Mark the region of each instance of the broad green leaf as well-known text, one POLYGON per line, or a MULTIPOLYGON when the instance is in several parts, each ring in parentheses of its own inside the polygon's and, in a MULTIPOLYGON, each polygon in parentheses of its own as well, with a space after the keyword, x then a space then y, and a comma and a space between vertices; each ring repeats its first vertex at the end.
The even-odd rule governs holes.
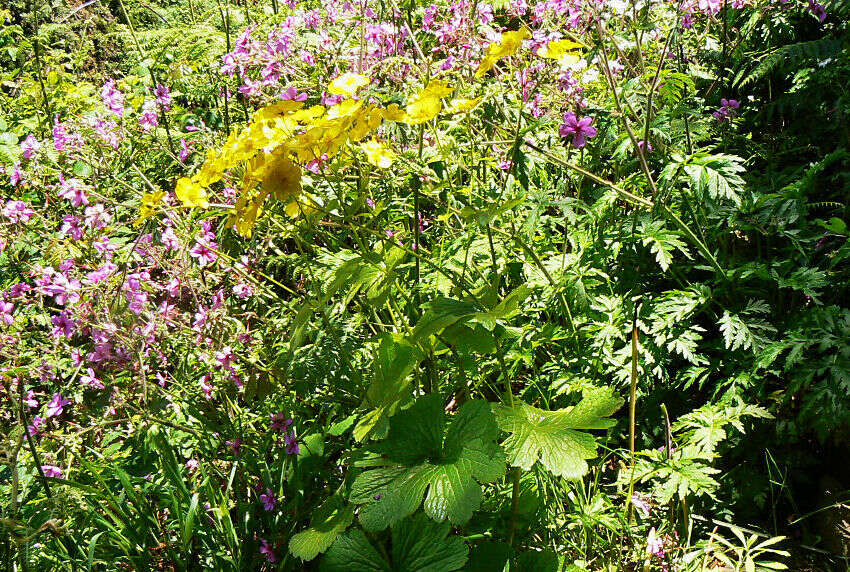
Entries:
POLYGON ((380 438, 386 435, 389 418, 410 401, 412 396, 409 387, 409 376, 421 359, 421 353, 412 345, 404 341, 398 341, 390 335, 385 335, 381 339, 374 362, 372 380, 362 405, 370 409, 361 419, 353 430, 356 441, 362 441, 368 437, 380 438))
POLYGON ((330 548, 322 561, 320 568, 321 572, 391 572, 392 568, 381 555, 372 545, 361 530, 355 529, 339 536, 330 548))
POLYGON ((381 530, 414 512, 424 500, 425 514, 438 521, 449 520, 454 523, 466 522, 481 503, 481 483, 493 482, 503 476, 505 471, 504 457, 496 442, 498 430, 488 404, 480 399, 465 403, 447 426, 447 417, 438 394, 419 398, 411 407, 392 417, 387 438, 372 448, 387 460, 388 466, 363 472, 355 479, 351 494, 352 502, 365 505, 360 509, 359 520, 368 530, 381 530))
POLYGON ((529 471, 538 459, 543 466, 555 475, 571 479, 580 479, 589 470, 586 460, 596 457, 596 441, 594 436, 581 430, 604 429, 612 426, 616 422, 606 418, 616 411, 623 403, 622 399, 613 395, 611 389, 588 390, 579 404, 569 409, 550 411, 542 410, 517 400, 513 407, 499 404, 493 407, 499 427, 510 434, 502 445, 507 455, 508 463, 529 471))
POLYGON ((349 507, 344 506, 340 497, 334 495, 313 513, 311 520, 310 528, 296 534, 290 539, 289 546, 291 554, 305 561, 312 560, 321 553, 326 551, 333 543, 339 534, 343 533, 353 520, 354 516, 353 510, 349 507))
POLYGON ((387 561, 360 530, 353 530, 340 536, 327 552, 320 566, 321 572, 370 572, 375 571, 398 572, 450 572, 460 569, 467 561, 467 547, 460 537, 450 535, 450 523, 435 523, 423 514, 419 513, 393 525, 391 529, 391 563, 387 561))

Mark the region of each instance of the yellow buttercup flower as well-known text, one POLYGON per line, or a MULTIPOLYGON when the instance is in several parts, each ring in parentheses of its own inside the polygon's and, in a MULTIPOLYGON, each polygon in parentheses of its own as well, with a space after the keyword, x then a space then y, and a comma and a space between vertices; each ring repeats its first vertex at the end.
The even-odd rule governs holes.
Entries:
POLYGON ((453 90, 446 81, 435 80, 430 83, 416 95, 409 100, 405 110, 405 116, 401 120, 410 125, 417 125, 428 121, 434 118, 438 115, 442 108, 441 98, 450 94, 453 90))
POLYGON ((380 142, 373 139, 361 145, 361 147, 366 154, 369 163, 379 168, 385 169, 390 167, 396 155, 394 152, 386 147, 380 142))
POLYGON ((388 120, 397 122, 404 121, 406 116, 404 111, 396 104, 391 104, 383 110, 383 117, 388 120))
POLYGON ((300 194, 302 189, 301 184, 301 168, 289 158, 288 153, 283 153, 273 159, 266 169, 262 182, 263 187, 274 196, 277 200, 287 200, 300 194))
POLYGON ((178 180, 175 190, 176 195, 183 205, 187 207, 193 207, 206 208, 210 205, 207 200, 207 195, 205 190, 196 180, 185 177, 178 180))
POLYGON ((363 87, 370 83, 368 77, 360 74, 355 74, 350 72, 346 72, 333 80, 328 87, 328 92, 335 95, 344 95, 348 97, 352 97, 363 87))
POLYGON ((568 39, 551 41, 537 52, 539 56, 549 59, 559 59, 568 54, 584 47, 584 45, 568 39))
POLYGON ((530 33, 527 28, 521 28, 520 30, 505 32, 501 36, 500 41, 492 43, 489 47, 476 72, 476 77, 482 77, 492 68, 497 60, 515 55, 521 46, 523 41, 531 37, 530 33))
POLYGON ((482 97, 471 99, 454 99, 451 101, 447 110, 450 113, 461 113, 469 111, 477 106, 482 101, 482 97))
POLYGON ((139 226, 156 212, 166 193, 160 190, 154 192, 145 194, 142 196, 139 210, 139 219, 135 221, 134 226, 139 226))

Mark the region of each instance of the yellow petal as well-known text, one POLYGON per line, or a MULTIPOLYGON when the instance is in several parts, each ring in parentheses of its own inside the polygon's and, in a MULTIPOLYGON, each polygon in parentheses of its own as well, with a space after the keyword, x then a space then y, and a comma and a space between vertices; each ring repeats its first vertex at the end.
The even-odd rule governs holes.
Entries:
POLYGON ((558 59, 570 52, 578 50, 584 47, 583 44, 567 39, 551 41, 537 52, 539 56, 550 59, 558 59))
POLYGON ((358 90, 370 83, 368 77, 360 74, 355 74, 350 72, 346 72, 333 80, 328 86, 328 90, 331 94, 338 95, 344 95, 350 97, 356 94, 358 90))
POLYGON ((366 154, 369 163, 379 168, 385 169, 390 167, 396 155, 393 151, 387 148, 381 143, 375 140, 371 140, 361 145, 361 147, 366 154))
POLYGON ((176 195, 184 206, 191 207, 207 208, 209 206, 205 189, 195 180, 184 177, 178 180, 175 190, 176 195))

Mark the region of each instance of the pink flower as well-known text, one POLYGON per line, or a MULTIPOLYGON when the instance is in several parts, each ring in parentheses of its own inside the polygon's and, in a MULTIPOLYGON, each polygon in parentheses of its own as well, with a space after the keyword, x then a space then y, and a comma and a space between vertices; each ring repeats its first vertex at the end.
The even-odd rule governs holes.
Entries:
POLYGON ((264 538, 260 538, 260 543, 259 552, 265 555, 268 562, 272 563, 276 562, 276 557, 274 552, 272 548, 264 538))
POLYGON ((154 95, 158 104, 160 104, 165 112, 170 111, 172 101, 170 91, 168 87, 160 84, 158 84, 154 90, 154 95))
POLYGON ((72 202, 73 206, 77 207, 90 204, 83 188, 83 183, 78 179, 74 178, 66 180, 62 174, 60 173, 59 177, 60 183, 58 194, 61 197, 72 202))
POLYGON ((104 105, 112 111, 116 116, 123 116, 124 110, 124 95, 120 91, 116 89, 114 80, 109 79, 103 86, 101 90, 101 95, 104 105))
POLYGON ((89 228, 96 229, 102 229, 106 227, 112 219, 111 215, 105 211, 104 205, 101 203, 85 208, 85 223, 89 228))
POLYGON ((9 200, 4 207, 2 211, 2 214, 9 219, 11 223, 28 222, 33 214, 35 214, 33 210, 27 204, 22 201, 14 200, 9 200))
POLYGON ((267 488, 265 493, 260 495, 259 499, 263 506, 266 511, 272 511, 275 506, 276 498, 274 494, 271 490, 267 488))
POLYGON ((156 102, 152 100, 147 100, 143 105, 142 112, 139 120, 139 124, 144 131, 147 133, 158 126, 158 116, 156 106, 156 102))
POLYGON ((281 99, 286 100, 291 100, 300 102, 305 101, 308 97, 308 93, 299 93, 296 88, 291 86, 284 90, 281 94, 281 99))
POLYGON ((20 145, 24 159, 29 159, 33 158, 37 152, 41 149, 41 143, 33 136, 35 135, 29 134, 20 145))
POLYGON ((45 418, 56 417, 62 414, 64 410, 64 407, 70 405, 71 401, 62 397, 58 392, 54 394, 45 414, 45 418))
POLYGON ((35 398, 34 391, 32 390, 28 390, 24 402, 29 408, 33 408, 38 407, 39 403, 35 398))
POLYGON ((592 126, 593 118, 588 116, 578 119, 574 112, 569 112, 564 115, 564 122, 560 127, 559 132, 562 138, 572 136, 572 145, 577 148, 585 147, 586 139, 595 137, 598 131, 592 126))
POLYGON ((63 471, 59 467, 52 465, 42 465, 41 468, 45 476, 51 478, 63 478, 63 471))
POLYGON ((10 302, 0 300, 0 321, 8 325, 13 324, 14 320, 13 313, 14 309, 14 305, 10 302))
POLYGON ((86 374, 83 374, 80 378, 81 383, 93 389, 104 389, 104 385, 95 375, 93 368, 89 367, 86 374))

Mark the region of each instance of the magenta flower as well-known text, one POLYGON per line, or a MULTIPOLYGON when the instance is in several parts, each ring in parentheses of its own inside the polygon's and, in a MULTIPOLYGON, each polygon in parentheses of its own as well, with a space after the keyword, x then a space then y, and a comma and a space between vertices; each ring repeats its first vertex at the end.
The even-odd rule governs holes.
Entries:
POLYGON ((41 468, 45 476, 51 478, 63 478, 63 471, 59 467, 52 465, 42 465, 41 468))
POLYGON ((276 562, 276 557, 274 552, 272 548, 267 541, 263 538, 261 538, 259 552, 266 556, 266 560, 270 563, 276 562))
POLYGON ((822 23, 827 19, 827 13, 824 6, 816 0, 809 0, 809 4, 808 8, 811 13, 818 18, 819 22, 822 23))
POLYGON ((181 163, 185 163, 192 151, 191 148, 193 142, 186 142, 185 138, 181 138, 180 142, 181 146, 181 150, 179 152, 179 158, 181 163))
POLYGON ((285 448, 285 452, 290 455, 298 455, 300 452, 300 447, 293 431, 284 433, 285 448))
POLYGON ((33 158, 37 152, 41 149, 41 143, 33 136, 35 135, 29 134, 20 145, 24 159, 29 159, 33 158))
POLYGON ((103 86, 101 90, 101 95, 104 105, 112 111, 116 115, 123 116, 124 110, 124 95, 115 86, 115 81, 110 79, 103 86))
POLYGON ((14 305, 10 302, 0 300, 0 321, 8 325, 13 324, 14 320, 13 313, 14 309, 14 305))
POLYGON ((234 455, 239 455, 241 450, 242 441, 238 436, 232 440, 225 441, 225 444, 229 446, 232 450, 234 455))
POLYGON ((45 419, 40 416, 35 416, 27 430, 30 437, 37 435, 41 427, 44 423, 45 419))
POLYGON ((90 366, 85 374, 81 375, 80 380, 83 384, 93 389, 104 389, 104 385, 96 376, 92 368, 90 366))
POLYGON ((60 197, 72 202, 73 206, 77 207, 90 204, 84 191, 83 184, 79 179, 74 178, 66 180, 60 172, 59 178, 60 182, 60 187, 58 193, 60 197))
POLYGON ((156 106, 156 102, 152 100, 147 100, 143 105, 142 111, 139 122, 140 127, 147 133, 158 126, 158 116, 156 106))
POLYGON ((278 412, 270 415, 271 421, 270 430, 278 432, 282 432, 286 430, 293 422, 292 418, 287 418, 283 412, 278 412))
POLYGON ((170 111, 171 107, 172 100, 169 88, 159 83, 154 90, 154 94, 157 103, 161 105, 164 111, 166 112, 170 111))
POLYGON ((33 408, 38 407, 39 403, 35 398, 34 390, 28 390, 24 402, 29 408, 33 408))
POLYGON ((580 119, 572 112, 568 112, 563 116, 564 122, 560 127, 559 134, 564 138, 572 136, 572 145, 577 148, 581 148, 585 146, 587 139, 597 136, 597 130, 592 125, 594 119, 588 115, 580 119))
POLYGON ((52 399, 48 406, 45 416, 47 418, 56 417, 62 414, 65 406, 71 405, 71 401, 63 397, 58 392, 54 394, 52 399))
POLYGON ((74 334, 76 330, 76 325, 74 321, 67 316, 65 312, 62 312, 50 318, 54 328, 51 333, 52 336, 57 337, 63 337, 70 339, 74 334))
POLYGON ((266 511, 272 511, 275 507, 276 498, 274 494, 271 490, 267 488, 265 493, 260 495, 259 499, 263 506, 266 511))

